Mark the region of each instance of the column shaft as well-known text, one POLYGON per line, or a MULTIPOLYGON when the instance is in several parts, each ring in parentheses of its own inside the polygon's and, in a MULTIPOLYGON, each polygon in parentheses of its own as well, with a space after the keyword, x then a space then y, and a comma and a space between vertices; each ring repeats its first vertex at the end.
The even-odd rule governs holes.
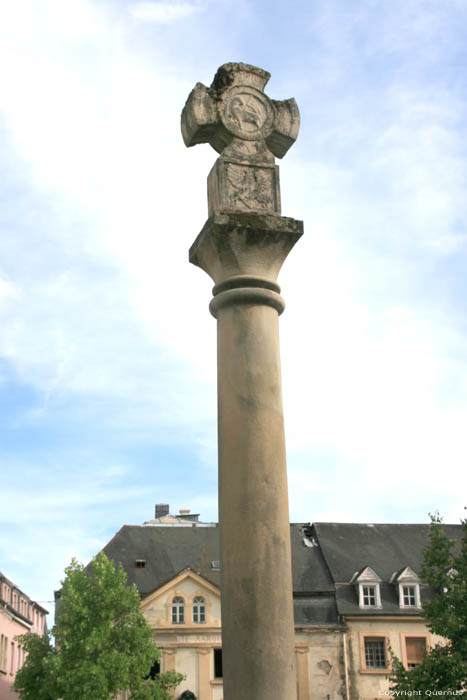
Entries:
POLYGON ((297 662, 298 700, 310 700, 310 691, 309 668, 309 648, 296 648, 297 662))
POLYGON ((199 688, 198 690, 199 694, 199 700, 212 700, 212 695, 210 681, 210 670, 212 662, 212 649, 208 648, 200 648, 198 651, 198 666, 199 688))
POLYGON ((277 310, 268 305, 249 303, 236 303, 218 309, 218 420, 219 442, 219 499, 222 579, 222 603, 224 700, 293 700, 296 696, 296 678, 294 666, 294 634, 289 521, 277 310))

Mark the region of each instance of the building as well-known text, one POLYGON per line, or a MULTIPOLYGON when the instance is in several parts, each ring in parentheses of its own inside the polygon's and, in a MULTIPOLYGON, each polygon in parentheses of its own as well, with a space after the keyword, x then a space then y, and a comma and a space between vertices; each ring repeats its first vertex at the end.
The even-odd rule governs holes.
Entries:
POLYGON ((46 616, 49 612, 37 603, 33 601, 15 584, 0 572, 0 700, 12 700, 19 696, 10 689, 16 674, 23 664, 25 659, 24 651, 20 643, 16 640, 17 636, 30 632, 42 635, 46 630, 46 616))
MULTIPOLYGON (((421 567, 423 550, 427 543, 429 525, 405 524, 363 524, 317 523, 311 527, 311 536, 321 551, 333 583, 338 616, 346 630, 343 651, 346 669, 346 684, 349 689, 349 697, 356 700, 372 700, 383 697, 389 689, 390 658, 389 647, 408 669, 419 664, 428 648, 444 640, 430 633, 422 617, 422 604, 432 598, 436 592, 421 582, 418 573, 421 567)), ((461 541, 461 525, 445 525, 445 532, 451 540, 461 541)))
MULTIPOLYGON (((298 700, 371 700, 382 697, 389 687, 390 660, 389 645, 408 667, 419 663, 426 649, 437 641, 429 632, 421 615, 421 604, 435 593, 418 580, 422 551, 427 541, 429 525, 379 525, 324 523, 300 523, 289 526, 291 535, 298 700)), ((135 583, 141 595, 141 609, 154 631, 155 640, 162 651, 161 665, 155 664, 153 672, 175 669, 187 676, 176 691, 176 698, 185 690, 191 690, 199 700, 222 700, 222 644, 218 524, 200 522, 198 515, 185 510, 177 516, 170 515, 168 505, 158 505, 155 518, 139 526, 124 525, 103 550, 109 558, 122 563, 130 583, 135 583)), ((451 539, 461 539, 460 526, 446 526, 451 539)))

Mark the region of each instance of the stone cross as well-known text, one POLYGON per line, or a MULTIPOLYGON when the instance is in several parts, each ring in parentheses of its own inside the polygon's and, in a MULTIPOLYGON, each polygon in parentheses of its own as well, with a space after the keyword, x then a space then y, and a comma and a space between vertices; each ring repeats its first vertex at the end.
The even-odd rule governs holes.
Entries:
POLYGON ((189 96, 182 114, 182 133, 186 146, 209 142, 220 154, 208 178, 208 219, 190 250, 190 261, 207 272, 215 283, 210 310, 217 320, 218 338, 218 442, 219 464, 219 526, 221 569, 221 596, 224 700, 292 700, 296 697, 295 652, 289 520, 279 346, 278 317, 285 307, 276 278, 286 257, 303 232, 303 222, 281 216, 278 167, 274 163, 274 156, 282 157, 298 137, 299 115, 295 100, 273 101, 262 92, 270 74, 263 70, 241 63, 228 63, 219 69, 210 88, 198 83, 189 96))
POLYGON ((182 134, 186 145, 191 146, 201 143, 208 143, 221 155, 208 177, 208 193, 209 215, 221 210, 242 211, 281 214, 278 167, 274 165, 274 156, 282 158, 297 138, 300 120, 298 108, 294 99, 280 101, 272 100, 264 94, 264 88, 270 77, 269 73, 259 68, 241 63, 228 63, 219 68, 210 89, 198 82, 190 95, 182 114, 182 134))

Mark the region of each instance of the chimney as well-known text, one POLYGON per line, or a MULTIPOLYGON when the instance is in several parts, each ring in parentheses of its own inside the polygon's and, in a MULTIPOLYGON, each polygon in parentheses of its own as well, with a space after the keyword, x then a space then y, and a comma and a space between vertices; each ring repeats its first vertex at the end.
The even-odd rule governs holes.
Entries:
POLYGON ((160 518, 169 514, 169 504, 156 504, 155 509, 155 519, 160 518))

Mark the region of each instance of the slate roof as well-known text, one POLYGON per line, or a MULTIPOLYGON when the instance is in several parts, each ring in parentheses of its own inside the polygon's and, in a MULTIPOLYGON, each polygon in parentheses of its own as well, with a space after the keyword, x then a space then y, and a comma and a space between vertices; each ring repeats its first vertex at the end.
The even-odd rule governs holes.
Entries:
MULTIPOLYGON (((338 626, 343 616, 358 615, 391 615, 412 616, 420 612, 410 608, 400 609, 396 585, 390 582, 392 575, 407 566, 419 574, 423 550, 427 543, 429 525, 393 524, 298 523, 290 525, 295 624, 301 626, 338 626), (363 609, 359 607, 356 586, 349 583, 353 575, 369 565, 382 580, 380 588, 382 608, 363 609)), ((220 571, 212 568, 212 561, 219 561, 219 531, 216 524, 193 523, 166 525, 159 520, 157 525, 124 525, 104 549, 108 557, 123 564, 130 584, 135 583, 143 598, 169 581, 186 568, 190 568, 214 584, 220 587, 220 571), (136 568, 137 559, 146 561, 145 567, 136 568)), ((462 534, 460 525, 445 525, 447 536, 459 543, 462 534)), ((422 603, 434 594, 427 586, 421 586, 422 603)))
MULTIPOLYGON (((128 577, 129 584, 135 583, 143 598, 170 580, 183 570, 189 567, 214 584, 220 587, 220 571, 212 568, 211 563, 219 560, 219 531, 217 525, 204 527, 201 523, 188 526, 142 526, 124 525, 103 550, 109 558, 122 563, 128 577), (141 569, 134 566, 139 558, 147 563, 141 569)), ((295 615, 296 623, 301 625, 320 624, 338 624, 334 594, 335 588, 318 546, 306 546, 304 539, 304 531, 307 526, 303 524, 291 524, 292 565, 295 615)))
MULTIPOLYGON (((412 616, 418 612, 410 608, 400 608, 396 583, 390 583, 391 575, 409 565, 417 575, 421 567, 423 551, 428 541, 429 524, 373 524, 315 523, 312 528, 314 536, 319 543, 322 554, 336 588, 336 600, 339 615, 373 615, 382 616, 389 615, 412 616), (349 583, 355 572, 360 571, 369 565, 382 580, 380 587, 382 608, 363 609, 359 608, 356 586, 349 583)), ((448 537, 456 542, 460 542, 462 534, 460 525, 444 525, 448 537)), ((420 588, 422 603, 433 597, 433 591, 423 584, 420 588)))
MULTIPOLYGON (((0 571, 0 584, 4 582, 8 585, 11 591, 11 595, 15 592, 21 597, 25 599, 33 608, 37 609, 45 615, 49 614, 49 611, 38 603, 34 601, 10 579, 0 571)), ((2 598, 1 585, 0 587, 0 604, 8 609, 16 616, 26 621, 30 624, 32 624, 33 620, 22 614, 18 608, 14 608, 11 603, 11 600, 6 600, 2 598)))
POLYGON ((185 569, 189 567, 216 585, 220 586, 220 572, 212 569, 211 562, 219 559, 219 535, 217 527, 179 526, 155 527, 145 526, 124 525, 103 550, 109 558, 122 563, 128 577, 128 584, 135 583, 140 593, 141 597, 145 597, 185 569), (137 559, 146 560, 145 568, 136 568, 135 563, 137 559))

